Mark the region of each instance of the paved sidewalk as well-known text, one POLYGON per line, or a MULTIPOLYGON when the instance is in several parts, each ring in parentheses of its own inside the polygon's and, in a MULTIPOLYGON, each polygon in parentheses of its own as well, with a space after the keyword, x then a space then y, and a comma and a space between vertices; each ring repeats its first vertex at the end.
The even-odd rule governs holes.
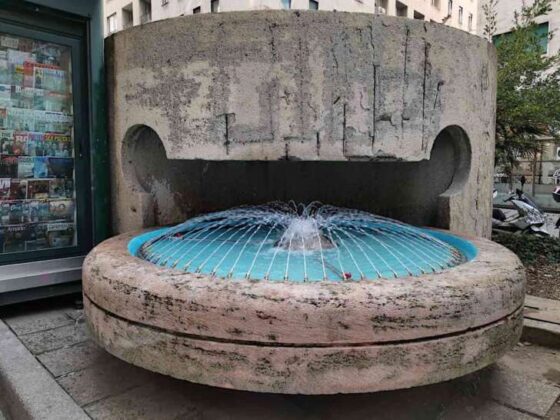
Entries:
POLYGON ((92 419, 346 419, 454 419, 528 420, 537 418, 560 419, 560 350, 532 344, 519 345, 498 363, 480 372, 446 383, 399 391, 371 394, 324 396, 289 396, 243 392, 207 387, 173 379, 141 369, 120 361, 99 348, 91 339, 84 323, 82 311, 74 309, 68 304, 54 307, 50 304, 30 304, 16 311, 0 313, 2 319, 56 381, 92 419))

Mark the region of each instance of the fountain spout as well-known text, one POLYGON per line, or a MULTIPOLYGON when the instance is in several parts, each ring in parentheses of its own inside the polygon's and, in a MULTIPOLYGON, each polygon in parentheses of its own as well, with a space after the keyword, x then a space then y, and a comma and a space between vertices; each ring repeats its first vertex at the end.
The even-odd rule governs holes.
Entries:
POLYGON ((307 251, 316 251, 333 248, 335 246, 321 231, 316 219, 312 216, 294 217, 289 223, 283 235, 276 244, 276 246, 286 250, 307 251))

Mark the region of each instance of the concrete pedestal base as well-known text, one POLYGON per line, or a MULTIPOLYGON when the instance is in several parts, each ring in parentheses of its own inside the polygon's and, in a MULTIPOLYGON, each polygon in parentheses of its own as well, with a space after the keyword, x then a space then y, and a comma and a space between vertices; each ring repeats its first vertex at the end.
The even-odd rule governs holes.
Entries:
POLYGON ((113 355, 138 366, 177 378, 219 387, 261 392, 304 394, 360 393, 404 388, 440 382, 464 375, 487 366, 505 354, 519 339, 522 329, 522 311, 517 311, 507 318, 475 330, 431 340, 373 345, 338 347, 288 347, 249 345, 202 340, 131 322, 107 313, 86 298, 84 302, 91 329, 98 342, 113 355))

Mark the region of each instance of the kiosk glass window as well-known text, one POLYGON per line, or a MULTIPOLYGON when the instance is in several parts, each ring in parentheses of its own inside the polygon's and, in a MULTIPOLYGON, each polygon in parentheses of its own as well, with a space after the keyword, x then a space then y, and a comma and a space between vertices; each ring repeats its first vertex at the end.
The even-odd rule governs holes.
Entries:
POLYGON ((75 182, 72 74, 71 47, 0 32, 0 255, 71 247, 76 245, 76 205, 75 182))

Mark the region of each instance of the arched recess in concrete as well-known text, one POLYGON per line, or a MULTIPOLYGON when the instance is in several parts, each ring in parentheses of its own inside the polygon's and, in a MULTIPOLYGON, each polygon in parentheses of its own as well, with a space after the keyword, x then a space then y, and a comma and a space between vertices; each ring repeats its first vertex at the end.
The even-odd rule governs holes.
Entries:
POLYGON ((472 161, 472 156, 471 143, 469 137, 463 128, 457 125, 452 125, 446 127, 440 131, 434 143, 443 143, 453 148, 454 159, 453 164, 455 170, 449 186, 438 198, 438 227, 450 229, 450 200, 454 197, 462 193, 469 179, 472 161))
POLYGON ((448 199, 462 190, 469 176, 471 155, 470 144, 464 130, 457 126, 448 127, 440 132, 433 144, 429 160, 417 162, 393 162, 257 161, 212 161, 168 159, 165 147, 157 133, 148 126, 134 125, 127 130, 122 149, 123 175, 133 194, 139 194, 143 225, 137 228, 177 223, 199 214, 247 204, 259 204, 276 200, 304 202, 319 201, 339 206, 362 209, 417 225, 448 227, 448 199))
MULTIPOLYGON (((138 196, 138 200, 132 200, 136 205, 130 205, 130 211, 140 213, 143 227, 153 226, 159 224, 157 215, 159 211, 158 201, 164 202, 172 200, 172 191, 168 188, 169 184, 166 180, 166 173, 168 169, 168 162, 165 149, 157 132, 148 125, 137 124, 128 128, 122 142, 121 157, 124 180, 131 194, 138 196)), ((168 209, 172 206, 163 206, 168 209)))

